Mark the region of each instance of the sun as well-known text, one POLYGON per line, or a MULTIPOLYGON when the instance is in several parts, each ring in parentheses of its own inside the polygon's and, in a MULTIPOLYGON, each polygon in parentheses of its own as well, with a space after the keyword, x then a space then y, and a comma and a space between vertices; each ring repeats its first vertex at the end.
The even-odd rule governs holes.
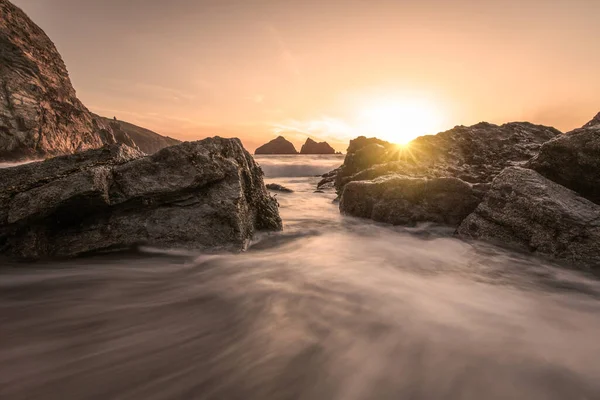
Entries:
POLYGON ((441 129, 443 124, 442 114, 436 105, 429 101, 421 99, 405 99, 403 100, 392 100, 372 102, 364 107, 358 114, 360 130, 366 134, 375 136, 379 138, 393 143, 402 144, 406 144, 417 137, 422 135, 438 133, 441 129))

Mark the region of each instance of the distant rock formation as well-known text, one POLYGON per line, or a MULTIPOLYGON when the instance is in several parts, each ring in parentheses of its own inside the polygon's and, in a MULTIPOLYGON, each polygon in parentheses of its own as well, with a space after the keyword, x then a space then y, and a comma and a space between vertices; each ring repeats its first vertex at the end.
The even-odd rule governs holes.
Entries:
POLYGON ((301 149, 300 154, 335 154, 335 150, 326 142, 320 142, 318 143, 310 138, 307 138, 305 143, 301 149))
POLYGON ((92 252, 125 248, 142 244, 164 247, 177 247, 210 250, 243 250, 256 230, 280 230, 282 226, 276 200, 268 194, 263 182, 262 171, 238 139, 224 139, 216 137, 194 142, 188 142, 166 148, 151 156, 145 156, 140 152, 120 144, 0 170, 0 251, 4 255, 20 259, 33 259, 75 256, 92 252))
POLYGON ((99 120, 105 125, 109 127, 117 142, 138 148, 143 152, 147 154, 152 154, 166 147, 182 143, 179 140, 164 136, 147 129, 137 126, 133 124, 112 118, 112 119, 94 115, 95 118, 99 120))
POLYGON ((54 44, 38 26, 28 18, 23 11, 6 0, 0 0, 0 161, 11 161, 70 153, 100 147, 106 144, 115 143, 115 139, 106 127, 94 123, 92 115, 77 98, 64 63, 54 44))
POLYGON ((298 154, 293 144, 287 140, 282 136, 278 136, 277 138, 261 146, 255 150, 255 154, 259 155, 261 154, 265 155, 270 154, 298 154))

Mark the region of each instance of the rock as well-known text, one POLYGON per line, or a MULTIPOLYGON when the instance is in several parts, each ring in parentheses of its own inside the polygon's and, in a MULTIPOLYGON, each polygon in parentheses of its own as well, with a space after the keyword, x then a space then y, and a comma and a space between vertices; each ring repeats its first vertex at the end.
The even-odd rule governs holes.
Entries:
POLYGON ((317 185, 317 189, 332 189, 335 187, 335 183, 336 177, 339 171, 339 168, 336 169, 331 171, 325 174, 321 175, 321 180, 319 181, 317 185))
POLYGON ((305 143, 301 149, 300 154, 335 154, 335 150, 326 142, 320 142, 318 143, 310 138, 307 138, 305 143))
POLYGON ((125 144, 131 147, 136 147, 146 154, 152 154, 166 147, 181 143, 180 141, 169 137, 160 135, 152 131, 127 122, 116 120, 94 115, 95 118, 105 125, 110 127, 112 132, 117 142, 125 144))
POLYGON ((255 154, 259 155, 260 154, 298 154, 293 144, 285 139, 284 137, 280 136, 255 150, 255 154))
POLYGON ((6 183, 0 189, 0 253, 14 258, 31 259, 54 257, 69 257, 92 252, 126 248, 141 244, 164 247, 181 247, 202 250, 243 250, 256 230, 280 230, 282 226, 275 199, 270 196, 264 187, 261 169, 244 149, 238 139, 224 139, 216 137, 165 148, 151 156, 143 157, 139 151, 120 145, 0 170, 0 180, 6 183))
POLYGON ((600 267, 600 207, 566 188, 544 177, 535 171, 518 167, 509 167, 495 178, 490 189, 482 202, 473 213, 464 220, 457 232, 462 238, 472 238, 506 244, 529 250, 538 254, 565 260, 580 268, 589 269, 596 269, 600 267))
POLYGON ((115 139, 106 127, 93 121, 93 116, 77 98, 65 65, 55 46, 42 29, 32 22, 23 11, 6 0, 0 0, 0 161, 15 161, 25 159, 32 159, 61 154, 66 154, 100 147, 106 144, 115 143, 115 139))
POLYGON ((557 129, 526 123, 510 123, 499 126, 487 123, 480 123, 470 127, 459 126, 436 135, 421 136, 405 146, 398 146, 373 138, 361 137, 351 141, 343 164, 336 178, 336 188, 340 194, 344 186, 349 182, 357 180, 370 179, 391 174, 399 174, 416 177, 455 177, 471 183, 488 183, 507 166, 521 165, 537 154, 542 144, 560 134, 557 129))
POLYGON ((372 219, 376 221, 399 225, 414 225, 419 222, 432 222, 457 227, 477 206, 481 199, 469 184, 456 178, 414 178, 399 176, 388 176, 371 181, 354 181, 346 185, 339 205, 341 212, 352 216, 372 219))
POLYGON ((600 111, 596 116, 582 127, 583 128, 589 128, 594 127, 600 125, 600 111))
POLYGON ((325 193, 324 190, 316 190, 312 193, 325 193))
POLYGON ((294 191, 286 187, 279 184, 273 183, 271 183, 266 185, 266 188, 270 190, 275 191, 287 193, 293 193, 294 191))
POLYGON ((594 125, 586 124, 587 128, 581 128, 557 137, 542 146, 538 155, 531 160, 527 165, 549 179, 573 190, 595 203, 600 204, 600 124, 594 125))

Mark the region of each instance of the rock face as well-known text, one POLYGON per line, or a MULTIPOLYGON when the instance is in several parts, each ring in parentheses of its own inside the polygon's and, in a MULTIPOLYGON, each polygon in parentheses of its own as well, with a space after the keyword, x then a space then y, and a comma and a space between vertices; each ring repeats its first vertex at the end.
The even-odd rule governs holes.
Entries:
POLYGON ((326 142, 317 142, 309 138, 308 138, 304 144, 301 149, 300 154, 335 154, 335 150, 326 142))
POLYGON ((487 123, 480 123, 471 127, 459 126, 436 135, 423 136, 414 140, 407 146, 398 146, 373 138, 369 139, 361 137, 351 141, 344 163, 336 179, 336 188, 340 194, 347 183, 351 181, 369 179, 390 174, 400 174, 415 177, 455 177, 470 183, 488 183, 506 167, 521 164, 537 154, 542 144, 560 134, 557 129, 526 123, 510 123, 499 126, 487 123))
POLYGON ((477 206, 481 199, 470 184, 455 178, 413 178, 397 176, 387 176, 371 181, 355 181, 347 184, 340 202, 340 212, 350 215, 398 225, 413 225, 419 222, 432 222, 457 227, 477 206))
POLYGON ((578 129, 560 136, 546 143, 542 146, 538 155, 529 162, 527 166, 535 170, 549 179, 575 191, 595 203, 600 204, 600 124, 587 123, 584 128, 578 129))
POLYGON ((30 158, 39 158, 53 155, 70 153, 98 147, 115 142, 109 130, 95 122, 91 114, 77 98, 64 63, 54 44, 39 27, 30 20, 24 12, 6 0, 0 0, 0 161, 11 161, 30 158))
POLYGON ((476 211, 465 219, 458 229, 458 234, 463 237, 479 239, 513 245, 540 254, 562 259, 581 268, 600 268, 600 207, 566 188, 544 177, 533 170, 516 167, 506 169, 497 176, 482 203, 477 207, 476 211))
POLYGON ((0 178, 5 184, 0 190, 0 253, 14 258, 33 259, 52 257, 68 257, 97 251, 125 248, 140 244, 165 247, 180 247, 210 250, 242 250, 256 230, 280 230, 282 226, 275 199, 270 196, 264 187, 261 169, 244 149, 238 139, 224 139, 216 137, 166 148, 146 158, 139 151, 120 145, 0 170, 0 178))
POLYGON ((140 127, 130 123, 114 119, 110 119, 96 115, 93 116, 103 124, 109 127, 117 142, 125 144, 131 147, 136 147, 146 154, 152 154, 166 147, 181 143, 180 141, 166 136, 163 136, 150 130, 140 127))
POLYGON ((293 144, 285 139, 284 137, 280 136, 255 150, 255 154, 259 155, 260 154, 298 154, 293 144))

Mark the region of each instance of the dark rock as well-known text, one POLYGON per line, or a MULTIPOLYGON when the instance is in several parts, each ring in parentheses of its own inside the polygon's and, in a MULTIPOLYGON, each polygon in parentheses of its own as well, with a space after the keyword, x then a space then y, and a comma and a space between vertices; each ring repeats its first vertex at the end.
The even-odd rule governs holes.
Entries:
POLYGON ((339 171, 339 167, 338 169, 333 170, 325 174, 321 175, 322 179, 318 182, 317 187, 317 189, 332 189, 335 187, 335 183, 336 177, 339 171))
POLYGON ((26 159, 32 159, 101 147, 106 144, 115 143, 115 139, 108 130, 102 131, 106 127, 94 123, 92 115, 77 98, 64 63, 54 44, 38 26, 30 20, 24 12, 6 0, 0 0, 0 161, 12 161, 26 159))
POLYGON ((600 111, 596 116, 582 127, 583 128, 588 128, 595 127, 600 125, 600 111))
POLYGON ((398 176, 388 176, 371 181, 354 181, 346 185, 339 206, 342 213, 358 217, 367 218, 396 225, 413 225, 419 222, 432 222, 457 227, 467 215, 475 209, 481 199, 469 184, 456 178, 414 178, 398 176))
POLYGON ((294 191, 286 187, 279 184, 273 183, 271 183, 266 185, 266 188, 270 190, 275 191, 286 193, 293 193, 294 191))
POLYGON ((323 190, 315 190, 314 193, 325 193, 325 191, 323 190))
POLYGON ((280 136, 255 150, 255 154, 259 155, 260 154, 298 154, 293 144, 285 139, 284 137, 280 136))
POLYGON ((321 142, 317 143, 317 142, 309 138, 308 137, 305 143, 301 149, 300 154, 335 154, 335 150, 326 142, 321 142))
POLYGON ((0 252, 11 257, 26 259, 74 256, 91 252, 124 248, 141 244, 164 247, 180 247, 205 250, 243 250, 256 230, 280 230, 282 225, 275 199, 270 196, 264 187, 261 169, 244 149, 238 139, 224 139, 216 137, 166 148, 151 156, 143 157, 139 151, 120 145, 0 170, 0 180, 5 183, 0 190, 0 252))
POLYGON ((600 124, 575 130, 566 134, 559 136, 543 145, 540 150, 539 154, 530 161, 527 166, 535 170, 547 178, 573 190, 595 203, 600 204, 600 124))
POLYGON ((522 164, 537 154, 542 144, 560 134, 557 129, 526 123, 510 123, 499 126, 487 123, 481 123, 470 127, 459 126, 439 134, 419 137, 406 146, 398 146, 373 138, 369 139, 361 137, 351 141, 343 164, 336 178, 336 188, 340 194, 344 186, 351 181, 369 179, 391 174, 399 174, 416 177, 455 177, 471 183, 488 183, 506 167, 522 164))
POLYGON ((109 126, 117 142, 125 144, 131 147, 136 147, 146 154, 152 154, 166 147, 181 143, 180 141, 169 137, 160 135, 152 131, 127 122, 119 121, 115 117, 112 119, 94 115, 95 118, 105 125, 109 126))
POLYGON ((497 176, 484 199, 474 212, 465 219, 457 231, 461 237, 478 239, 511 245, 540 254, 565 260, 580 268, 600 268, 600 207, 566 188, 544 177, 533 170, 517 167, 509 167, 497 176))

